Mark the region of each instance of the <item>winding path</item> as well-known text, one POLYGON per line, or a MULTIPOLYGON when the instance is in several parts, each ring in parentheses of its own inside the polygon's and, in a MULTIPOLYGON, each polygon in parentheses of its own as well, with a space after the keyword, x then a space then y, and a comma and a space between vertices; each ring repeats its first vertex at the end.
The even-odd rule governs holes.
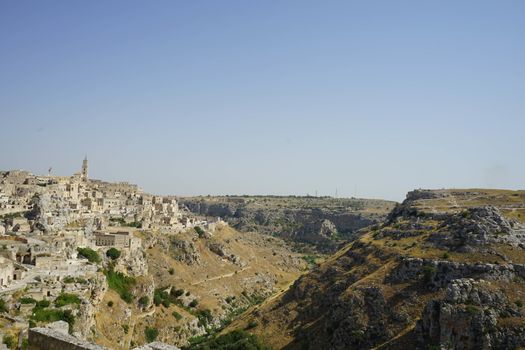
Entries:
POLYGON ((250 266, 247 266, 243 268, 230 273, 225 274, 209 278, 196 282, 192 283, 191 285, 193 286, 201 284, 209 281, 216 280, 220 279, 225 278, 231 277, 238 273, 242 272, 250 268, 250 266))

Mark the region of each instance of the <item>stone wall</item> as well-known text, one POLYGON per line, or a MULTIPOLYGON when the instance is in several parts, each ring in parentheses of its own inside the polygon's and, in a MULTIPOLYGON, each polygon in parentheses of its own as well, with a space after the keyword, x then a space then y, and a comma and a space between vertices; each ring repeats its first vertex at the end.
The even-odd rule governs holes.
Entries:
MULTIPOLYGON (((28 350, 109 350, 108 348, 83 341, 66 333, 67 330, 62 330, 50 328, 31 328, 29 331, 29 341, 28 350)), ((177 347, 159 342, 153 342, 134 349, 137 350, 180 350, 177 347)))
POLYGON ((78 339, 74 337, 49 328, 31 328, 29 331, 29 343, 28 350, 108 350, 107 348, 89 343, 78 339))

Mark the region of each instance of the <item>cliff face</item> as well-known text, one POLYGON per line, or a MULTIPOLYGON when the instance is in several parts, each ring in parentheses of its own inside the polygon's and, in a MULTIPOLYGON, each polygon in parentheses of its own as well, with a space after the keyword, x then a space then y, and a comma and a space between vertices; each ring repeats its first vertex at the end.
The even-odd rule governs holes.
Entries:
POLYGON ((471 349, 507 349, 525 346, 525 228, 522 223, 514 220, 525 207, 525 192, 479 190, 473 191, 419 191, 409 194, 406 201, 394 209, 386 222, 372 228, 358 239, 341 250, 313 271, 299 278, 291 288, 276 298, 245 314, 231 328, 244 328, 251 324, 257 324, 253 331, 276 348, 295 349, 365 349, 369 348, 390 349, 414 348, 471 349))
POLYGON ((324 197, 247 197, 196 197, 180 199, 180 203, 197 215, 212 217, 220 217, 240 231, 255 231, 280 237, 302 243, 313 244, 319 251, 330 252, 335 251, 339 242, 353 238, 354 232, 383 220, 388 212, 392 209, 395 203, 381 200, 349 199, 339 199, 324 197))

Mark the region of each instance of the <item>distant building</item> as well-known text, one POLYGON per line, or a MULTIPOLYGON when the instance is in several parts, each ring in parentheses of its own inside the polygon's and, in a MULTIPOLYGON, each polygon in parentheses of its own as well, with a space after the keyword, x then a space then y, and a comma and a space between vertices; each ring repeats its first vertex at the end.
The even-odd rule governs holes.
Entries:
POLYGON ((112 233, 107 233, 99 231, 95 231, 95 245, 102 247, 112 247, 129 248, 131 244, 132 236, 129 232, 125 231, 121 231, 112 233))
POLYGON ((83 161, 81 171, 81 179, 85 182, 89 181, 88 180, 88 161, 87 156, 86 156, 83 161))

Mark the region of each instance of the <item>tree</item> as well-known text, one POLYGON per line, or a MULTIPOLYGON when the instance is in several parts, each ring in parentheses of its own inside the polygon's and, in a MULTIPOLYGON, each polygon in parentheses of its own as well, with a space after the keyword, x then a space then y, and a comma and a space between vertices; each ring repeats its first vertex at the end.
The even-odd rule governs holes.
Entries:
POLYGON ((109 249, 108 249, 106 253, 106 256, 111 259, 113 260, 117 260, 121 255, 121 251, 113 247, 109 249))
POLYGON ((205 231, 199 226, 195 226, 197 227, 194 227, 195 232, 197 233, 200 238, 204 237, 205 233, 205 231))
POLYGON ((77 250, 79 255, 87 259, 88 259, 89 262, 94 263, 98 263, 102 260, 101 259, 97 252, 92 249, 88 247, 83 248, 78 246, 77 250))
POLYGON ((145 337, 148 342, 153 342, 157 337, 159 333, 158 329, 153 327, 146 327, 145 331, 145 337))
POLYGON ((6 303, 4 299, 0 299, 0 313, 4 313, 8 311, 6 303))
POLYGON ((149 302, 149 300, 148 296, 141 296, 143 297, 139 298, 138 302, 141 307, 145 307, 148 306, 149 302))

